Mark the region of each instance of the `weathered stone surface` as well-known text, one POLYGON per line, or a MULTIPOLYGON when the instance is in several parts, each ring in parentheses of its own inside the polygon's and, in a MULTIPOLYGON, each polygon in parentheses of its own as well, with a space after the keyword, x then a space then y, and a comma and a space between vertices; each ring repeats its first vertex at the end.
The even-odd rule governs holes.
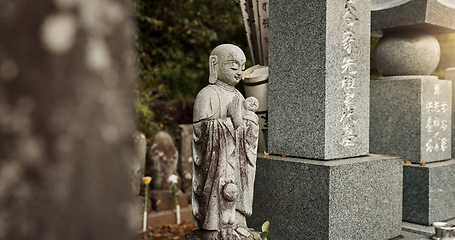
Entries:
MULTIPOLYGON (((190 198, 192 189, 192 164, 193 160, 192 155, 192 150, 191 146, 192 142, 193 126, 192 124, 182 124, 178 125, 178 129, 176 139, 177 147, 179 154, 179 158, 177 168, 177 170, 182 180, 182 184, 181 188, 190 198)), ((188 201, 191 202, 191 200, 189 197, 188 201)))
POLYGON ((162 131, 157 133, 150 148, 149 154, 151 161, 151 173, 152 181, 151 183, 152 189, 164 189, 168 190, 171 188, 171 184, 167 179, 172 175, 177 175, 178 152, 173 142, 172 138, 167 132, 162 131))
POLYGON ((67 240, 94 239, 119 240, 134 239, 140 226, 132 204, 129 169, 134 151, 133 141, 131 136, 134 131, 132 66, 134 59, 132 46, 134 26, 130 17, 131 2, 114 0, 86 1, 18 1, 2 1, 0 13, 0 107, 0 239, 17 240, 48 240, 63 239, 67 240))
POLYGON ((453 108, 455 105, 454 101, 455 101, 455 92, 454 82, 455 80, 455 68, 449 68, 445 70, 445 79, 447 80, 451 80, 452 82, 452 87, 451 91, 452 95, 452 114, 451 113, 452 121, 452 148, 451 146, 452 151, 451 158, 454 159, 455 157, 455 125, 453 121, 455 120, 455 109, 453 109, 453 108))
POLYGON ((361 239, 390 239, 400 235, 401 229, 402 175, 402 163, 400 158, 376 155, 332 161, 322 161, 288 157, 268 156, 258 155, 253 216, 249 220, 249 225, 257 229, 266 220, 271 222, 270 239, 361 239))
MULTIPOLYGON (((251 215, 259 130, 258 119, 254 112, 258 109, 258 99, 251 97, 245 99, 234 86, 243 78, 246 59, 242 50, 235 45, 223 44, 215 48, 211 53, 209 59, 210 70, 209 85, 201 90, 196 97, 195 101, 193 119, 193 187, 192 202, 195 225, 200 228, 202 233, 208 233, 217 239, 243 239, 241 229, 248 230, 245 218, 251 215)), ((187 237, 191 239, 198 239, 199 234, 194 232, 187 237)))
POLYGON ((413 29, 420 32, 424 31, 430 33, 434 34, 451 32, 455 30, 455 19, 448 16, 453 16, 455 13, 455 4, 450 0, 372 0, 371 10, 371 26, 372 30, 380 30, 404 27, 407 29, 413 29))
POLYGON ((402 156, 404 160, 419 163, 431 162, 451 158, 451 107, 452 102, 451 91, 452 85, 451 81, 439 80, 433 76, 403 76, 401 77, 386 77, 371 81, 370 124, 370 152, 375 153, 402 156))
POLYGON ((412 75, 429 75, 435 70, 438 65, 440 57, 440 47, 438 41, 434 36, 419 32, 403 31, 386 32, 376 45, 374 56, 374 63, 378 71, 385 76, 412 75))
POLYGON ((133 196, 138 196, 140 193, 140 188, 142 183, 142 179, 144 175, 145 162, 146 158, 146 151, 147 153, 146 146, 146 138, 144 134, 140 132, 136 132, 133 136, 135 147, 135 151, 132 159, 131 168, 131 185, 132 183, 133 196))
POLYGON ((447 220, 455 217, 455 187, 455 175, 453 174, 455 170, 455 160, 445 161, 427 164, 424 166, 414 164, 410 165, 405 164, 403 167, 403 220, 409 222, 428 225, 434 222, 447 220))
POLYGON ((303 2, 292 0, 270 1, 269 91, 268 102, 268 151, 275 154, 318 159, 334 159, 368 154, 369 95, 370 49, 370 1, 311 0, 303 2))

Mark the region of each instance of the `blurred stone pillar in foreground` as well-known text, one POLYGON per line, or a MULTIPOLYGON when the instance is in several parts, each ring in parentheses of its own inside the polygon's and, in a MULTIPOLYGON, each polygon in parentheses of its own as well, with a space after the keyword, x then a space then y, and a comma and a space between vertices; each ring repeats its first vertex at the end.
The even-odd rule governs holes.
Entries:
POLYGON ((132 91, 133 29, 130 14, 131 10, 129 1, 111 0, 89 1, 57 0, 49 1, 2 0, 0 4, 0 222, 0 239, 44 239, 49 240, 94 239, 125 240, 134 238, 130 207, 131 190, 127 164, 133 153, 132 135, 134 131, 132 104, 132 91))

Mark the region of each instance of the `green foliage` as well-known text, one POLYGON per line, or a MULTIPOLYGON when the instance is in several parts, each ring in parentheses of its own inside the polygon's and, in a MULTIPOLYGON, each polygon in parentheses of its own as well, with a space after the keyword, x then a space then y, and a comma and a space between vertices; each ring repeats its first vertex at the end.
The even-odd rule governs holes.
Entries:
POLYGON ((136 40, 136 45, 138 52, 139 74, 138 78, 140 89, 157 89, 157 93, 162 96, 175 98, 194 97, 200 87, 200 82, 206 82, 208 78, 208 56, 210 52, 216 45, 229 42, 246 47, 245 35, 238 0, 189 0, 185 1, 177 0, 136 0, 135 5, 135 11, 137 19, 138 29, 136 40))
POLYGON ((194 98, 201 87, 206 85, 208 81, 208 56, 213 48, 222 43, 230 43, 238 45, 247 53, 247 42, 238 0, 152 0, 134 0, 134 13, 138 27, 135 39, 135 43, 137 51, 137 80, 135 105, 140 129, 147 137, 151 137, 157 130, 169 127, 166 121, 157 119, 151 110, 151 102, 157 99, 177 99, 194 98))
POLYGON ((255 238, 253 239, 256 240, 263 240, 267 238, 265 237, 267 237, 269 233, 269 229, 270 223, 271 222, 267 221, 263 223, 262 228, 262 232, 260 234, 261 239, 255 238))

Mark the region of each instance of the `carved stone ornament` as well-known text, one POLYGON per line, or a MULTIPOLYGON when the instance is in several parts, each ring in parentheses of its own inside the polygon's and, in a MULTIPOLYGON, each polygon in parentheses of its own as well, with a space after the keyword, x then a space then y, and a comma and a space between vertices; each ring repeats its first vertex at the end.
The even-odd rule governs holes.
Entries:
POLYGON ((211 53, 209 59, 210 71, 209 84, 199 92, 195 100, 193 118, 193 167, 192 200, 194 223, 199 229, 187 235, 185 239, 253 239, 252 230, 247 228, 246 218, 252 215, 253 192, 257 153, 258 134, 259 134, 258 118, 255 114, 259 104, 256 98, 250 97, 245 100, 239 91, 235 89, 235 85, 244 78, 244 73, 246 58, 243 52, 239 47, 229 44, 224 44, 215 48, 211 53))

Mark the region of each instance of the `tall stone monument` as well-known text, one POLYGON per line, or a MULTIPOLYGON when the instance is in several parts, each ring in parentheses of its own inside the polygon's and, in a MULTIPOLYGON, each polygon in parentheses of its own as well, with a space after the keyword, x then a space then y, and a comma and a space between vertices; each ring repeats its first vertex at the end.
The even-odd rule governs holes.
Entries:
POLYGON ((384 33, 375 50, 374 58, 376 67, 385 76, 371 82, 370 150, 374 153, 389 154, 403 156, 403 160, 409 163, 404 165, 403 174, 403 220, 414 223, 429 225, 433 222, 446 220, 455 217, 455 201, 453 201, 455 179, 453 172, 455 161, 451 160, 452 142, 452 81, 442 80, 430 75, 438 65, 440 53, 439 44, 433 34, 455 31, 455 19, 447 16, 455 14, 455 6, 451 1, 435 0, 417 0, 413 1, 374 1, 372 6, 372 30, 380 30, 384 33), (403 10, 410 14, 403 15, 403 10))
POLYGON ((255 228, 267 219, 271 222, 270 238, 277 239, 391 239, 401 234, 401 221, 402 167, 400 158, 369 154, 369 105, 370 1, 350 0, 318 0, 304 1, 287 0, 283 1, 270 1, 270 22, 268 120, 268 155, 258 157, 253 215, 250 222, 255 228))

